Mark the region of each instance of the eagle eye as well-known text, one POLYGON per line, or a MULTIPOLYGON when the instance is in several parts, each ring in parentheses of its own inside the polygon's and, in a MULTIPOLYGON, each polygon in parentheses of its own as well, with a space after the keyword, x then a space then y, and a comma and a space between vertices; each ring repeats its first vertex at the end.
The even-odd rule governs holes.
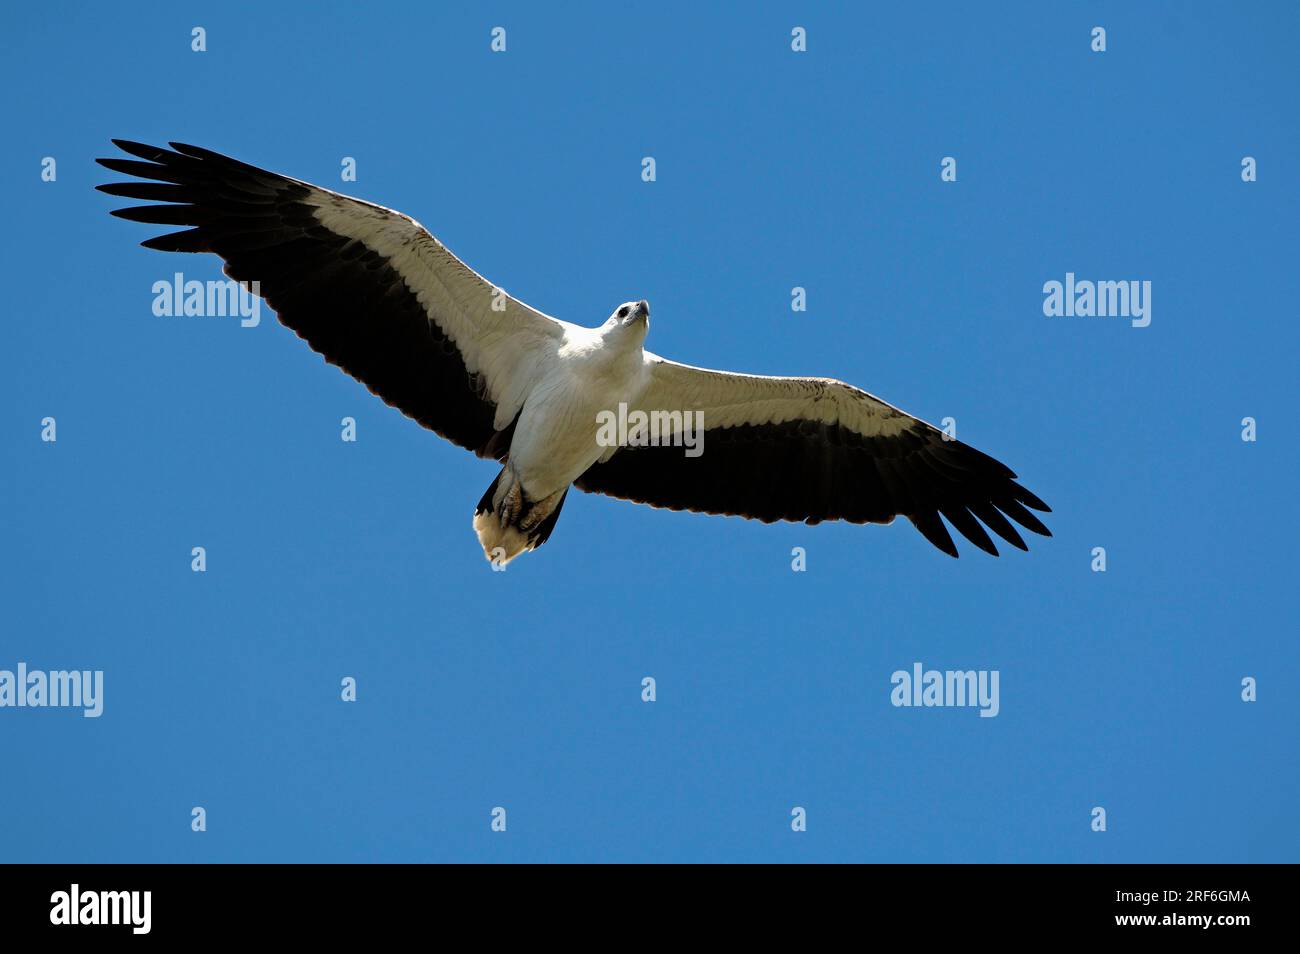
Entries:
POLYGON ((619 318, 625 318, 629 311, 629 306, 622 306, 617 313, 619 318))

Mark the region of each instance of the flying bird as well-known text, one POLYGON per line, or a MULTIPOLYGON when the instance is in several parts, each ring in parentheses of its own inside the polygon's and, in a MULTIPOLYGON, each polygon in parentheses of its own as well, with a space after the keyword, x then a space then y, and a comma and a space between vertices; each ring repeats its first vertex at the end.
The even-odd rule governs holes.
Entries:
POLYGON ((549 539, 570 487, 658 507, 775 521, 889 523, 903 515, 939 550, 959 556, 943 519, 982 551, 999 554, 985 527, 1018 549, 1028 549, 1013 523, 1050 537, 1032 510, 1051 511, 1004 464, 856 387, 830 378, 765 376, 704 369, 666 360, 644 349, 651 312, 645 300, 624 303, 594 329, 554 319, 511 297, 464 264, 416 221, 398 212, 180 142, 163 148, 113 139, 130 158, 102 158, 100 165, 137 179, 96 187, 109 195, 166 203, 119 209, 111 213, 126 220, 186 228, 146 240, 141 245, 163 251, 218 254, 228 277, 257 288, 283 324, 391 406, 455 444, 503 465, 474 510, 473 525, 487 559, 502 564, 549 539), (620 422, 635 421, 611 441, 609 423, 616 412, 620 422), (683 449, 691 421, 699 424, 694 453, 683 449), (646 421, 656 421, 670 432, 650 441, 646 421))

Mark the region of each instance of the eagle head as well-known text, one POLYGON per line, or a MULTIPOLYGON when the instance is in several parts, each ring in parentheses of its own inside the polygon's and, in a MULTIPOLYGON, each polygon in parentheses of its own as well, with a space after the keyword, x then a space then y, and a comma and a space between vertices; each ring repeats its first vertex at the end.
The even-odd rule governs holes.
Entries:
POLYGON ((631 302, 626 302, 619 306, 611 315, 607 322, 619 326, 629 326, 641 321, 648 326, 649 320, 649 306, 646 300, 631 302))

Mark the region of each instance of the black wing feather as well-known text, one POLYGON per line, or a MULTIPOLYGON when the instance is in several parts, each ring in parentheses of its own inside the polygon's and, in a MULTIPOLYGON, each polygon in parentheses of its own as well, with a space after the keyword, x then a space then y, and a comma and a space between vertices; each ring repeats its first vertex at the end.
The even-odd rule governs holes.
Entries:
POLYGON ((362 382, 377 396, 435 432, 481 455, 501 457, 505 452, 493 426, 496 409, 480 376, 469 372, 457 348, 426 312, 393 266, 361 243, 323 227, 303 199, 312 193, 309 185, 198 147, 174 142, 171 150, 125 140, 112 141, 133 159, 109 158, 97 160, 103 167, 146 180, 98 186, 106 194, 171 203, 118 209, 111 214, 132 221, 190 228, 154 237, 140 243, 150 249, 188 253, 211 252, 224 258, 226 275, 243 283, 255 282, 280 319, 326 359, 362 382))
POLYGON ((704 431, 703 454, 687 458, 680 446, 622 447, 606 462, 594 465, 574 483, 580 489, 670 509, 745 516, 766 522, 844 520, 856 523, 889 523, 897 516, 906 516, 935 547, 956 558, 958 551, 940 516, 979 548, 995 556, 999 553, 984 525, 1018 549, 1028 549, 1008 517, 1037 534, 1051 536, 1049 529, 1025 507, 1050 513, 1049 506, 1015 482, 1015 473, 999 461, 919 421, 894 436, 866 436, 843 426, 797 419, 776 424, 736 425, 704 431))

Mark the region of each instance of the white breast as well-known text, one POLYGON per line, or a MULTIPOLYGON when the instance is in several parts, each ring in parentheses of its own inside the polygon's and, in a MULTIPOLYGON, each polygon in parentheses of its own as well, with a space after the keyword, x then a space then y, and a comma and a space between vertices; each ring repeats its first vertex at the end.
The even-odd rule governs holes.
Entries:
POLYGON ((634 404, 648 384, 649 374, 644 362, 640 341, 618 338, 603 333, 603 329, 572 328, 550 369, 529 394, 518 421, 509 454, 510 463, 531 499, 540 499, 567 486, 599 459, 606 449, 597 444, 598 416, 602 411, 618 412, 619 403, 634 404))

